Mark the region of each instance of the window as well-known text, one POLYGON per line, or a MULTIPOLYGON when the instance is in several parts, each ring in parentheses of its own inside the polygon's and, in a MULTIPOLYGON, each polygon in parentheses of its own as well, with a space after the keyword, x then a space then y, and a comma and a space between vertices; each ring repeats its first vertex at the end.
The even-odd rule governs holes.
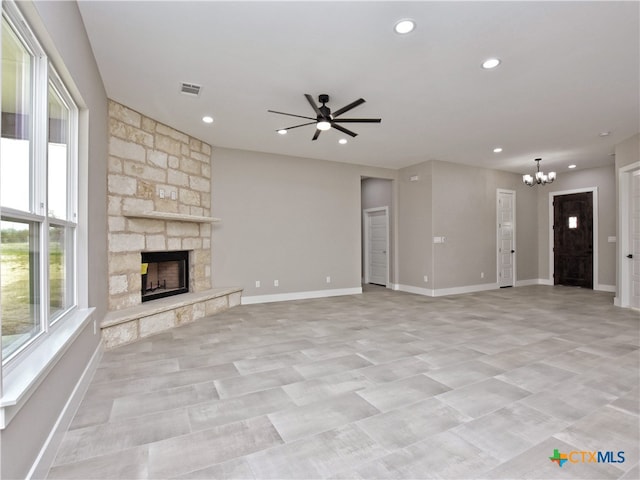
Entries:
POLYGON ((568 217, 568 228, 571 229, 576 229, 578 226, 578 220, 577 216, 572 216, 568 217))
POLYGON ((3 8, 2 25, 2 129, 0 142, 0 286, 2 341, 2 364, 7 363, 47 334, 77 306, 75 259, 77 220, 76 207, 77 175, 77 108, 37 41, 15 8, 3 8))

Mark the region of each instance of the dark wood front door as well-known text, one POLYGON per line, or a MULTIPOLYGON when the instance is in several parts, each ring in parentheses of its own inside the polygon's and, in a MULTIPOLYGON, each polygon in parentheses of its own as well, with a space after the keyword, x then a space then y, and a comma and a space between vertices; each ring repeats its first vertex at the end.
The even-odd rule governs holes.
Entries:
POLYGON ((592 192, 585 192, 558 196, 554 197, 554 284, 559 285, 578 286, 588 288, 593 288, 593 197, 592 192))

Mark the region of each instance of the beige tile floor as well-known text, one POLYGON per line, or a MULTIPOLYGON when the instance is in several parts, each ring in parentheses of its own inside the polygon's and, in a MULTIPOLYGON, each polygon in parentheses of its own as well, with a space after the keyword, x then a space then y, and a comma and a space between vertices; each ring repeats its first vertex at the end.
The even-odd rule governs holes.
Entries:
POLYGON ((369 286, 362 295, 237 307, 228 311, 105 353, 88 391, 61 444, 48 477, 52 479, 87 478, 150 479, 178 478, 299 479, 543 478, 572 479, 639 478, 639 313, 614 307, 612 294, 565 287, 531 286, 432 299, 369 286), (555 448, 564 454, 573 451, 624 451, 624 463, 567 463, 561 468, 549 459, 555 448))

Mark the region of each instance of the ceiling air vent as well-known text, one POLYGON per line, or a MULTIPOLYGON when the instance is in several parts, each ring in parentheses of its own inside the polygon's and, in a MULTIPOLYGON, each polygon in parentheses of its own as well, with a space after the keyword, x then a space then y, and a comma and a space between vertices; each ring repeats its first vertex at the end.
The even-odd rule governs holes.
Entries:
POLYGON ((201 88, 201 86, 196 84, 183 82, 181 84, 181 93, 188 94, 186 95, 198 96, 200 92, 201 88))

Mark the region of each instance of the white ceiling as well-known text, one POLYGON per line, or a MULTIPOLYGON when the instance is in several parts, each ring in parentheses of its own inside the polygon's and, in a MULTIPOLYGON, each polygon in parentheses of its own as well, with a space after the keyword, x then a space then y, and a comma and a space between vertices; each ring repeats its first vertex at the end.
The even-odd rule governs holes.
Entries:
POLYGON ((542 169, 564 171, 571 162, 583 168, 613 164, 614 145, 640 131, 639 75, 640 69, 640 3, 636 2, 225 2, 120 2, 80 1, 79 6, 109 97, 153 118, 217 146, 368 165, 399 168, 434 159, 525 173, 535 169, 534 157, 543 157, 542 169), (345 135, 332 129, 313 142, 314 125, 302 127, 280 136, 274 130, 305 121, 266 112, 270 109, 314 117, 303 94, 330 94, 329 107, 335 110, 361 97, 368 101, 343 117, 382 117, 382 124, 345 124, 359 134, 345 146, 336 142, 345 135), (393 31, 394 22, 409 16, 418 24, 413 33, 401 37, 393 31), (179 92, 180 81, 203 85, 200 97, 190 97, 179 92), (495 56, 503 60, 498 69, 482 70, 482 60, 495 56), (216 119, 210 126, 200 121, 205 113, 216 119), (501 154, 492 153, 494 146, 504 147, 501 154))

